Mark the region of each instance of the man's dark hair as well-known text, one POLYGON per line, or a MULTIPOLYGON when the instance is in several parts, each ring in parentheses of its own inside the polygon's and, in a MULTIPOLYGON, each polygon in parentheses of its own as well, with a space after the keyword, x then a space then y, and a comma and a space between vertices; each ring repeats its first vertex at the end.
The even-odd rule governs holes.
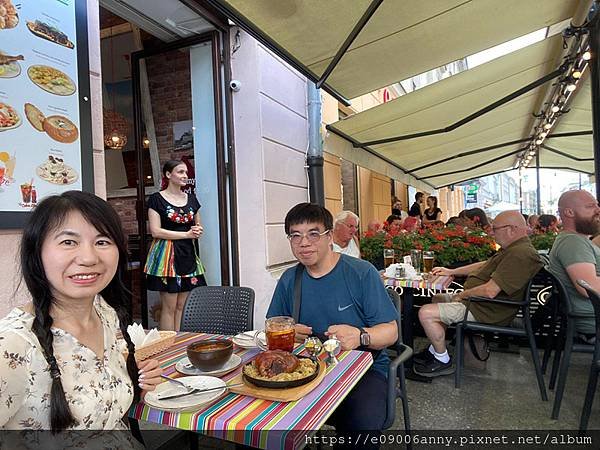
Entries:
POLYGON ((402 220, 401 216, 393 214, 389 216, 388 217, 386 220, 387 223, 390 224, 395 220, 402 220))
POLYGON ((418 201, 424 196, 424 193, 422 192, 417 192, 415 195, 415 201, 419 202, 418 201))
POLYGON ((316 223, 324 226, 326 231, 333 229, 333 216, 327 209, 319 205, 311 203, 299 203, 292 208, 287 214, 285 218, 285 233, 290 234, 290 227, 294 225, 306 223, 316 223))

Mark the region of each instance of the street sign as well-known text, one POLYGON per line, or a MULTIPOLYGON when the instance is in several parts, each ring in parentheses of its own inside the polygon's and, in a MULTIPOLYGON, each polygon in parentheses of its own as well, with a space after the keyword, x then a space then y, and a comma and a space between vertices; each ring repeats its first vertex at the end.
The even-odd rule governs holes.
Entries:
POLYGON ((467 193, 466 196, 466 202, 469 203, 477 203, 477 193, 467 193))
POLYGON ((468 186, 467 191, 469 194, 476 193, 479 189, 479 185, 473 184, 469 185, 468 186))

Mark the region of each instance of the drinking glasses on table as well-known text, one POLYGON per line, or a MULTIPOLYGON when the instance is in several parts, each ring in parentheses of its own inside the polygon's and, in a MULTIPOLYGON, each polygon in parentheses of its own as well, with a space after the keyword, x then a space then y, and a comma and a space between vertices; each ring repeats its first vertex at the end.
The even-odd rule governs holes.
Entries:
POLYGON ((421 272, 422 251, 414 249, 415 250, 411 250, 410 254, 411 258, 411 263, 416 272, 419 273, 421 272))
POLYGON ((385 249, 383 250, 384 262, 384 267, 386 268, 390 266, 390 265, 394 263, 394 259, 395 255, 394 249, 385 249))
POLYGON ((423 254, 423 271, 426 273, 430 273, 433 267, 435 257, 435 253, 432 251, 424 251, 423 254))

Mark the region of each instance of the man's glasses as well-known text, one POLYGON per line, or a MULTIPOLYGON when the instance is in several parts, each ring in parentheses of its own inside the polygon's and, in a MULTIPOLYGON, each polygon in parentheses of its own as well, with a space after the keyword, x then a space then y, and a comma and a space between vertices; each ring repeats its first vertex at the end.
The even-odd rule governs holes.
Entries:
POLYGON ((315 230, 313 230, 306 233, 300 233, 298 232, 290 233, 287 237, 293 245, 299 245, 302 241, 305 236, 309 243, 314 243, 320 240, 321 237, 330 232, 330 230, 326 230, 322 232, 315 230))
POLYGON ((515 227, 515 225, 504 225, 502 226, 492 226, 492 231, 495 232, 496 232, 504 228, 511 227, 515 227))

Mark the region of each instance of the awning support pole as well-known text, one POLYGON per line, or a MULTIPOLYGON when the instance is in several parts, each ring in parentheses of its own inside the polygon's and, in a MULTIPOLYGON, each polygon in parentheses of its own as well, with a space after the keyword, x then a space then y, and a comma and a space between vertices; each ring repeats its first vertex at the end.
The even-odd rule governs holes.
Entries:
POLYGON ((321 87, 337 65, 348 49, 362 30, 366 25, 372 16, 384 0, 373 0, 365 12, 356 24, 342 45, 338 50, 326 69, 316 83, 316 88, 321 88, 321 87))
POLYGON ((541 214, 541 198, 540 175, 540 154, 539 149, 536 155, 536 214, 539 215, 541 214))
POLYGON ((590 60, 591 78, 591 92, 593 135, 594 161, 594 170, 596 190, 596 199, 600 199, 600 58, 598 58, 600 47, 600 18, 598 13, 596 13, 590 27, 590 37, 589 42, 592 59, 590 60))
POLYGON ((323 142, 321 132, 321 95, 315 84, 307 80, 308 115, 309 129, 309 145, 307 155, 307 165, 309 185, 309 196, 310 202, 325 206, 324 183, 323 164, 324 166, 323 149, 323 142))

